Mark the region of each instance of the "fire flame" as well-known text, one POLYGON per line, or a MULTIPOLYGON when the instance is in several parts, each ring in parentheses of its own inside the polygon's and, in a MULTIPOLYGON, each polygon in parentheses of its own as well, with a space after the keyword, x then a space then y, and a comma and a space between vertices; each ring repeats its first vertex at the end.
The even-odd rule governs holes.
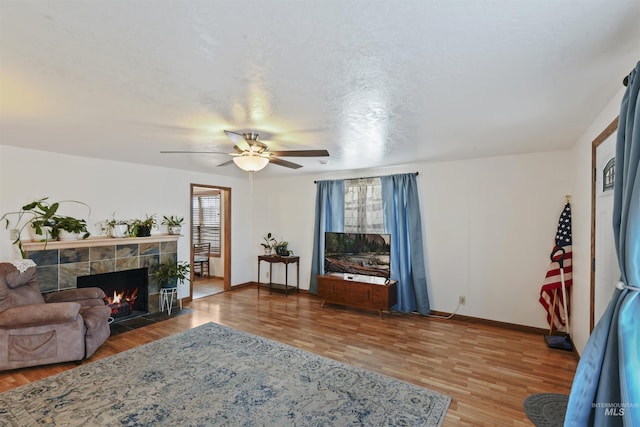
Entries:
POLYGON ((114 291, 114 295, 111 301, 113 303, 120 303, 122 299, 122 297, 124 293, 117 294, 115 290, 114 291))
POLYGON ((132 304, 135 299, 137 298, 138 288, 129 293, 127 291, 123 291, 119 293, 114 290, 113 297, 106 297, 107 301, 109 305, 121 303, 123 300, 132 304))

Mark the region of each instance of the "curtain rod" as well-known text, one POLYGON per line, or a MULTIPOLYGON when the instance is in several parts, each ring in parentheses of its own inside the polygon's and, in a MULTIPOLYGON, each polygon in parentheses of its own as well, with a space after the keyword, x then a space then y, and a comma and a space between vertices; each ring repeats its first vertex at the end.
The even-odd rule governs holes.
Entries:
MULTIPOLYGON (((350 178, 345 178, 345 180, 363 179, 379 178, 381 176, 370 176, 368 177, 350 178)), ((419 172, 415 172, 415 175, 418 176, 419 174, 419 172)), ((318 181, 316 180, 314 180, 314 184, 317 184, 318 181)))

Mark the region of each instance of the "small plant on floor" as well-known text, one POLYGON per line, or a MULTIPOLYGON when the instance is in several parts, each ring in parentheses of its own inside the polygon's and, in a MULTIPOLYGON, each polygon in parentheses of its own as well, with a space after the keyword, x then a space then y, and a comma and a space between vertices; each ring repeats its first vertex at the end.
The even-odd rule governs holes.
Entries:
POLYGON ((178 262, 171 260, 159 265, 154 275, 155 278, 160 287, 167 288, 176 287, 178 283, 183 283, 189 276, 190 267, 188 263, 184 262, 178 262))

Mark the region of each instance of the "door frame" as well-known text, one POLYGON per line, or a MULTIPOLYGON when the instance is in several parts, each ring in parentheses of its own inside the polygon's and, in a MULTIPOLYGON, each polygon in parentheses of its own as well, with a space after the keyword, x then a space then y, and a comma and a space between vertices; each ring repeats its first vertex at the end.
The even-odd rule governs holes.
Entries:
POLYGON ((597 147, 601 144, 618 129, 619 115, 592 141, 592 153, 591 194, 591 245, 590 258, 591 262, 590 271, 590 334, 593 330, 595 325, 594 313, 595 307, 595 264, 596 242, 596 202, 597 188, 596 184, 597 176, 597 164, 596 153, 597 147))
POLYGON ((221 194, 221 198, 223 222, 222 226, 224 231, 223 250, 223 282, 224 290, 227 291, 231 289, 231 196, 231 188, 207 184, 200 184, 190 183, 190 218, 189 216, 191 226, 189 231, 190 251, 190 262, 191 268, 190 279, 190 292, 188 301, 193 300, 193 286, 195 275, 193 266, 194 262, 192 223, 193 219, 193 207, 194 187, 207 188, 219 190, 221 194))

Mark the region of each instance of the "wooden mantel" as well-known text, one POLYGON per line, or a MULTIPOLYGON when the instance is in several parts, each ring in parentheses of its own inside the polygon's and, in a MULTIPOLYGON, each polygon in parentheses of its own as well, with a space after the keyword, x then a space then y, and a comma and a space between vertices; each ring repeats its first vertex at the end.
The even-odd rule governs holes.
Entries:
POLYGON ((22 246, 25 251, 29 252, 42 250, 90 247, 107 246, 113 245, 147 243, 164 242, 177 241, 182 235, 157 234, 146 237, 137 237, 115 238, 102 236, 96 237, 90 237, 85 239, 58 241, 49 241, 45 242, 35 241, 22 241, 22 246))

